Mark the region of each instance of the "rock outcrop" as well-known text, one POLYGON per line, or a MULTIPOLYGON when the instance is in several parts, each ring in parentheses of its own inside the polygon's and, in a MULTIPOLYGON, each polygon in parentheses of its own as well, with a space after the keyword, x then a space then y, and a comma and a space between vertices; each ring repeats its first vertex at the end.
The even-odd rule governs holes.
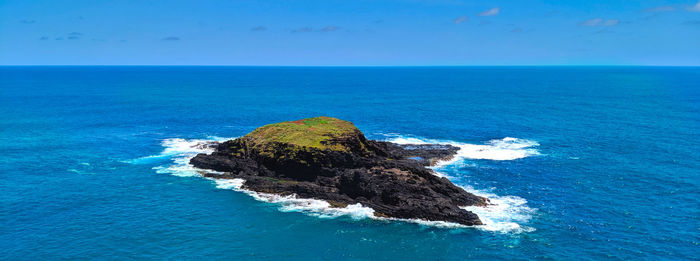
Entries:
POLYGON ((189 162, 196 167, 225 173, 223 174, 208 173, 204 176, 220 179, 240 178, 245 180, 244 188, 253 191, 286 195, 295 194, 299 197, 325 200, 336 208, 358 203, 375 210, 375 216, 453 222, 465 225, 481 225, 477 215, 459 207, 473 205, 484 206, 488 203, 487 199, 467 192, 443 177, 436 176, 427 166, 454 156, 458 148, 447 145, 400 145, 387 142, 369 140, 350 122, 328 117, 317 117, 302 120, 272 124, 261 127, 242 137, 218 144, 214 153, 197 155, 189 162))

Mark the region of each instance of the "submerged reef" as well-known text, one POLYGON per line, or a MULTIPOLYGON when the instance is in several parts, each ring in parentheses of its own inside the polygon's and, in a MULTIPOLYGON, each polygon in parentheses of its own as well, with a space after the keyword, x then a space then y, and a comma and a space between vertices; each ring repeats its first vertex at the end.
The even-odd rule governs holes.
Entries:
POLYGON ((265 125, 242 137, 216 144, 212 154, 199 154, 190 160, 191 164, 198 168, 218 171, 203 173, 207 177, 221 179, 244 179, 243 188, 252 191, 317 199, 327 201, 335 208, 359 203, 374 210, 374 215, 378 217, 454 222, 464 225, 482 225, 478 215, 461 208, 467 206, 487 206, 488 199, 474 195, 451 183, 447 178, 438 176, 428 167, 442 160, 448 160, 456 154, 458 148, 450 145, 425 144, 419 145, 401 145, 388 142, 368 140, 351 122, 329 117, 317 117, 265 125))

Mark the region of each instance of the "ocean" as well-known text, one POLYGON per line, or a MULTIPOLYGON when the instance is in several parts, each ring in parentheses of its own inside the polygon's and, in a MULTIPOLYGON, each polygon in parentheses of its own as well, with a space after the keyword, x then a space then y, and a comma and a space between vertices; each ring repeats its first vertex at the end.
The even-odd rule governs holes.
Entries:
POLYGON ((700 67, 127 67, 0 67, 0 260, 145 260, 150 259, 193 260, 350 260, 639 259, 700 259, 700 67), (196 147, 199 143, 242 136, 261 125, 316 116, 329 116, 352 121, 368 138, 403 143, 445 143, 461 147, 457 158, 434 167, 436 173, 477 194, 491 198, 495 205, 487 208, 471 208, 486 224, 478 227, 462 227, 447 223, 372 218, 372 210, 358 205, 334 210, 321 201, 259 194, 241 190, 239 183, 203 179, 187 162, 188 158, 207 150, 196 147))

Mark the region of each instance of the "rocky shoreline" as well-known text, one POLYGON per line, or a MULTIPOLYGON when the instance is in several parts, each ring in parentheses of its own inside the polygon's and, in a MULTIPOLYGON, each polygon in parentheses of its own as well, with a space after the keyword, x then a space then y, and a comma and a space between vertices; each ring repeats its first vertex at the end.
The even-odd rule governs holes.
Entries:
POLYGON ((318 117, 296 121, 266 125, 242 137, 215 145, 215 151, 210 154, 199 154, 189 161, 196 168, 214 170, 218 173, 205 172, 204 176, 217 179, 244 179, 243 188, 257 192, 285 195, 296 195, 301 198, 312 198, 326 201, 336 208, 359 203, 374 210, 374 215, 380 217, 452 222, 470 226, 482 224, 477 215, 461 208, 467 206, 487 206, 488 199, 474 195, 453 184, 446 178, 437 176, 427 167, 439 161, 452 159, 459 148, 448 145, 427 144, 419 145, 402 145, 386 142, 368 140, 352 123, 329 117, 318 117))

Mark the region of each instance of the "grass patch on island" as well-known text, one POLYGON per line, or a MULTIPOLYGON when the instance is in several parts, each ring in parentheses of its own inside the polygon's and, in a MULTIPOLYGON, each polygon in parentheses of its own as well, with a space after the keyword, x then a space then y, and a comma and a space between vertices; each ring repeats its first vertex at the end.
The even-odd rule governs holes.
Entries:
POLYGON ((273 143, 282 143, 291 144, 303 147, 322 149, 321 150, 347 151, 349 149, 342 145, 330 142, 332 140, 355 135, 360 132, 351 122, 342 120, 335 118, 322 116, 294 121, 290 121, 271 124, 263 126, 244 136, 252 141, 257 145, 261 145, 273 143))

